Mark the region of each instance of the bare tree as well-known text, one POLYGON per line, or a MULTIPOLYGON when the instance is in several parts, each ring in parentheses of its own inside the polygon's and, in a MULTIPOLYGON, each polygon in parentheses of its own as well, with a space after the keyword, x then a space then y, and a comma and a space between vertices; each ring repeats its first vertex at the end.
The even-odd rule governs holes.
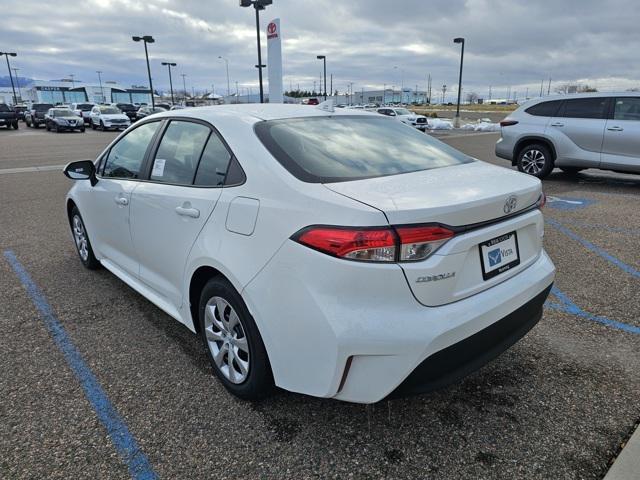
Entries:
POLYGON ((477 93, 475 92, 470 92, 466 94, 466 102, 470 104, 478 103, 477 102, 477 101, 479 97, 477 93))

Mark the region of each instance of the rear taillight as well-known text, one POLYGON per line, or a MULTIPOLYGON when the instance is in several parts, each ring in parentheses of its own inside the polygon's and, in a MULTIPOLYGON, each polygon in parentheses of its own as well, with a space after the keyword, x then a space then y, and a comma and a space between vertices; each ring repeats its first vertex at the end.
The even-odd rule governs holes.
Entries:
POLYGON ((501 127, 504 127, 516 125, 518 124, 518 121, 505 119, 506 120, 501 121, 500 124, 501 127))
POLYGON ((325 227, 309 227, 295 234, 293 239, 302 244, 333 256, 355 260, 378 262, 395 262, 396 250, 396 240, 393 232, 390 228, 369 229, 325 227))
POLYGON ((540 210, 541 209, 545 206, 546 202, 546 195, 542 192, 537 202, 537 206, 540 210))
POLYGON ((407 226, 405 227, 397 227, 395 228, 400 240, 400 261, 414 261, 426 259, 428 257, 447 241, 454 236, 454 232, 443 227, 437 226, 407 226))
POLYGON ((312 226, 304 229, 290 237, 295 241, 311 248, 336 257, 354 260, 374 262, 402 262, 417 261, 426 259, 448 240, 454 236, 454 231, 438 226, 412 226, 369 228, 359 228, 312 226))

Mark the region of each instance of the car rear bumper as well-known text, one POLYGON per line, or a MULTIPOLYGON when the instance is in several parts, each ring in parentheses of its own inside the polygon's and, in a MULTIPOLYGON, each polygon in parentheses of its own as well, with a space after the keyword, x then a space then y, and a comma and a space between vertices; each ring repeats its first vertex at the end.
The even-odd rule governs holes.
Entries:
MULTIPOLYGON (((269 263, 244 289, 242 294, 262 334, 277 385, 290 391, 360 403, 373 403, 385 398, 408 378, 407 389, 414 392, 455 380, 493 358, 522 336, 539 318, 540 307, 554 279, 555 267, 543 250, 535 262, 515 276, 470 297, 438 307, 426 307, 417 302, 413 296, 401 268, 396 264, 372 264, 335 259, 288 240, 269 263), (469 361, 458 362, 424 376, 425 369, 432 370, 435 361, 443 357, 446 365, 450 350, 438 357, 434 355, 470 338, 497 323, 496 329, 507 332, 492 343, 473 340, 476 352, 469 361), (520 324, 521 328, 506 328, 513 322, 520 324)), ((485 333, 476 338, 487 339, 485 333)))

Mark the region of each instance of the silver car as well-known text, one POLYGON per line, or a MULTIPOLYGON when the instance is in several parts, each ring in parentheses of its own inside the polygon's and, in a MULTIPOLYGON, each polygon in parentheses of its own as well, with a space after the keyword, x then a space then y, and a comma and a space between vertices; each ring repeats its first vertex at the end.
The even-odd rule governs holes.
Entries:
POLYGON ((521 171, 543 179, 556 167, 568 173, 575 173, 588 167, 627 173, 640 173, 640 93, 625 92, 621 93, 598 93, 566 95, 540 98, 524 104, 501 122, 501 137, 496 144, 495 152, 498 157, 510 160, 521 171))

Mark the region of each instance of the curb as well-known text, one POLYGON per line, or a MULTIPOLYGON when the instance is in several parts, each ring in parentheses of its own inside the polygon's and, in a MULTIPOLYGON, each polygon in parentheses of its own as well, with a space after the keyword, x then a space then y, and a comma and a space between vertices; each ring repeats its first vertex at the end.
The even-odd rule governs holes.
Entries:
POLYGON ((628 480, 640 477, 640 425, 635 430, 605 476, 603 480, 628 480))

